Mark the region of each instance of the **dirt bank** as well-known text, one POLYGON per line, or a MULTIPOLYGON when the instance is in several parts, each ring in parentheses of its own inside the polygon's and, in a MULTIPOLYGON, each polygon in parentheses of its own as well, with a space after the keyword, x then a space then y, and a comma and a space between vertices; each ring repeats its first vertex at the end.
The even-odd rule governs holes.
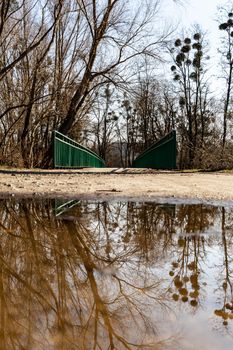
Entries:
POLYGON ((233 203, 233 174, 215 173, 193 173, 163 172, 153 171, 142 169, 106 169, 100 170, 94 169, 41 171, 11 170, 2 169, 0 172, 0 197, 10 196, 45 197, 59 197, 89 199, 112 199, 116 198, 123 199, 130 199, 153 200, 157 198, 164 200, 167 198, 182 199, 186 199, 205 202, 207 201, 228 202, 233 203))

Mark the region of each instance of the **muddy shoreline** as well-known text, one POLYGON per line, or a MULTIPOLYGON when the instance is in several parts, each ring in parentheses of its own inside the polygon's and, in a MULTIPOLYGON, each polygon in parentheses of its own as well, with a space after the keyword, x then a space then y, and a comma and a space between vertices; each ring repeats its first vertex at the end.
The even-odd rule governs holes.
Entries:
POLYGON ((0 170, 0 198, 7 198, 13 197, 22 198, 63 198, 71 199, 109 201, 109 200, 130 201, 155 201, 159 203, 204 203, 216 205, 222 205, 233 206, 233 174, 219 173, 186 173, 166 171, 159 171, 147 169, 95 169, 66 170, 28 170, 6 169, 0 170))

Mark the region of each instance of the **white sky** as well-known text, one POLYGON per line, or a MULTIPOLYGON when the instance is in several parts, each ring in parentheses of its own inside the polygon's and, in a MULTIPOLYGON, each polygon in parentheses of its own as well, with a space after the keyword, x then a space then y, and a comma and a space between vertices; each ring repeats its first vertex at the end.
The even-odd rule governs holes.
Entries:
MULTIPOLYGON (((211 65, 216 66, 219 62, 219 57, 217 53, 218 48, 220 43, 220 36, 222 33, 218 28, 217 13, 218 15, 218 7, 222 5, 223 6, 231 2, 224 0, 180 0, 183 4, 182 6, 176 4, 171 0, 161 0, 161 8, 163 12, 163 17, 166 21, 172 25, 176 24, 178 27, 176 31, 175 38, 179 36, 183 29, 187 29, 187 36, 188 34, 188 29, 194 24, 199 24, 203 32, 207 32, 207 37, 209 44, 210 51, 209 53, 212 58, 211 65)), ((217 87, 219 82, 214 77, 214 91, 217 87)), ((232 3, 233 6, 233 0, 232 3)))
POLYGON ((183 10, 180 6, 179 9, 180 14, 181 12, 181 20, 186 24, 192 23, 193 22, 197 22, 201 24, 206 29, 215 27, 216 23, 214 21, 215 17, 216 19, 217 8, 219 5, 223 5, 227 1, 215 0, 185 0, 184 3, 183 10))
POLYGON ((219 34, 217 19, 217 7, 227 3, 227 1, 225 0, 179 0, 183 2, 183 6, 175 4, 172 0, 162 0, 161 6, 165 11, 164 16, 174 23, 178 23, 180 29, 185 28, 189 28, 191 25, 196 23, 200 25, 204 32, 207 31, 209 35, 211 42, 217 41, 219 34), (164 8, 163 4, 167 4, 164 8))
MULTIPOLYGON (((180 0, 183 4, 183 6, 175 4, 172 0, 162 0, 162 5, 164 2, 167 6, 168 13, 172 10, 171 16, 175 19, 175 15, 178 15, 180 20, 185 24, 190 24, 193 22, 197 22, 207 27, 214 25, 214 19, 216 16, 218 6, 226 4, 228 2, 225 0, 180 0)), ((179 2, 179 0, 176 1, 179 2)))

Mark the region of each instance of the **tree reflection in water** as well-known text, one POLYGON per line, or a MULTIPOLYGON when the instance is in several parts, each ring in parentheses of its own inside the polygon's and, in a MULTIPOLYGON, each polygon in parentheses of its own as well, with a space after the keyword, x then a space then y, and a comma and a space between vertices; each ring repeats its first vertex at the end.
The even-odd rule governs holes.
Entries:
MULTIPOLYGON (((216 241, 224 247, 226 273, 224 282, 231 286, 231 273, 229 269, 229 257, 231 253, 231 236, 227 236, 226 217, 221 208, 207 206, 163 205, 152 203, 80 203, 66 212, 59 211, 59 216, 54 215, 51 201, 2 201, 0 203, 0 230, 1 234, 0 255, 0 349, 123 349, 150 348, 155 349, 166 348, 170 342, 177 341, 177 333, 159 332, 165 326, 162 314, 172 305, 171 301, 175 301, 196 310, 200 304, 200 284, 205 285, 202 278, 207 247, 214 245, 216 241), (224 217, 224 227, 221 240, 206 233, 214 229, 220 214, 224 217)), ((229 296, 223 303, 230 313, 229 304, 229 296)))
POLYGON ((219 317, 222 321, 222 323, 226 328, 227 333, 233 335, 233 331, 228 328, 229 321, 232 322, 233 318, 233 264, 232 266, 233 260, 233 217, 231 212, 229 213, 225 208, 221 208, 221 243, 222 250, 223 262, 220 266, 220 274, 218 280, 218 292, 220 292, 220 297, 219 308, 215 310, 215 315, 219 317))

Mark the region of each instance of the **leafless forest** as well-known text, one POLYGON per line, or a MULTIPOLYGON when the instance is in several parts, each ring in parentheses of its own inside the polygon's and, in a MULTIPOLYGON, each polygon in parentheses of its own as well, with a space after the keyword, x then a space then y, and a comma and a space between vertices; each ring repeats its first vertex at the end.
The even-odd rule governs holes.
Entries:
POLYGON ((230 4, 219 10, 219 23, 215 23, 222 33, 215 59, 218 63, 214 70, 207 36, 198 26, 185 29, 182 34, 161 20, 161 14, 164 4, 162 0, 144 1, 104 0, 0 0, 0 165, 31 167, 49 167, 51 159, 51 139, 53 130, 57 130, 93 149, 105 159, 107 164, 113 166, 130 166, 135 155, 172 130, 177 129, 178 168, 194 168, 217 169, 233 167, 232 113, 233 109, 232 91, 233 79, 233 14, 230 4))

